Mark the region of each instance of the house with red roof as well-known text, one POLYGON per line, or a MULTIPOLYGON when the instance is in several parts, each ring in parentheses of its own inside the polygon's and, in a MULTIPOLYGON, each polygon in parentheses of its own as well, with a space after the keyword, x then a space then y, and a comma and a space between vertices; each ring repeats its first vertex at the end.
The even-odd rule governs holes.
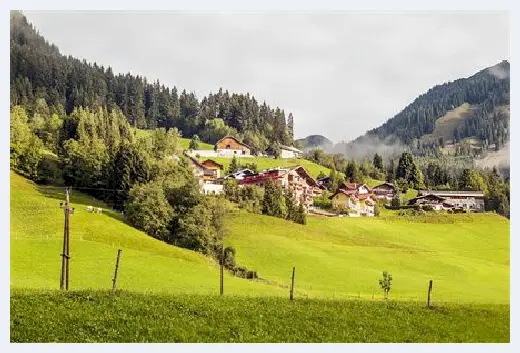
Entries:
POLYGON ((333 209, 340 211, 348 211, 349 216, 357 217, 360 216, 374 216, 374 207, 376 203, 376 198, 368 186, 364 184, 349 183, 345 183, 331 196, 329 198, 332 202, 333 209))

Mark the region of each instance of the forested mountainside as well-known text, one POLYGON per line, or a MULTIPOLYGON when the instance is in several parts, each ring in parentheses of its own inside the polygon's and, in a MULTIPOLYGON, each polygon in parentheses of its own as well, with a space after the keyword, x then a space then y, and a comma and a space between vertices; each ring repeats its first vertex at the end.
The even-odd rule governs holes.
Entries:
POLYGON ((205 141, 212 143, 227 134, 238 135, 255 150, 264 150, 269 144, 276 143, 288 145, 293 144, 293 115, 278 107, 273 108, 265 103, 261 103, 248 93, 242 94, 231 93, 220 88, 217 93, 211 93, 199 100, 194 93, 174 87, 166 87, 158 81, 148 82, 146 78, 137 75, 125 74, 115 74, 110 67, 79 60, 70 56, 62 55, 57 47, 51 44, 30 24, 22 13, 12 11, 11 16, 10 39, 10 65, 11 105, 22 105, 30 115, 34 112, 37 99, 44 99, 51 112, 61 116, 71 114, 75 108, 82 107, 95 111, 101 108, 106 109, 109 113, 116 108, 120 110, 133 127, 150 129, 158 127, 178 128, 184 137, 190 137, 196 134, 205 141))
POLYGON ((468 78, 464 78, 433 87, 425 93, 421 95, 399 113, 379 127, 371 130, 365 135, 353 141, 354 144, 376 137, 380 141, 385 141, 388 145, 398 142, 415 149, 416 154, 420 154, 429 149, 443 148, 446 143, 457 144, 466 138, 478 139, 481 145, 485 149, 492 147, 497 150, 507 142, 509 137, 510 65, 506 60, 496 65, 485 69, 468 78), (457 108, 465 106, 467 108, 463 115, 456 116, 459 120, 446 135, 433 140, 422 138, 434 133, 438 124, 438 120, 457 108))

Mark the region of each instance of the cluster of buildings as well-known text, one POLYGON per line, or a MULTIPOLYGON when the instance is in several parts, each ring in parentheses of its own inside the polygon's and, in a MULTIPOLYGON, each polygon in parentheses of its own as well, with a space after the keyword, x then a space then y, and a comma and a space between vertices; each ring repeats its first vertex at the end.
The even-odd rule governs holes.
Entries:
POLYGON ((207 195, 214 194, 219 194, 224 193, 223 184, 226 179, 235 179, 239 188, 248 185, 255 185, 263 188, 268 178, 281 186, 283 190, 291 189, 295 196, 297 203, 302 203, 307 208, 313 204, 313 198, 321 194, 322 190, 318 184, 308 173, 304 168, 300 166, 281 168, 280 167, 267 169, 259 172, 254 172, 249 169, 243 169, 231 174, 223 175, 223 166, 210 159, 200 162, 195 158, 189 157, 193 163, 195 176, 199 182, 202 193, 207 195))
MULTIPOLYGON (((232 174, 224 175, 224 166, 211 159, 206 159, 200 162, 194 155, 201 157, 213 156, 218 157, 251 157, 251 148, 232 136, 225 136, 215 144, 214 150, 198 150, 185 152, 192 162, 194 167, 194 173, 204 194, 223 194, 223 182, 227 179, 235 179, 239 187, 247 185, 256 185, 263 188, 268 178, 281 186, 284 190, 291 189, 294 193, 298 203, 303 203, 307 210, 313 205, 313 198, 322 194, 330 182, 328 177, 316 180, 312 178, 302 166, 269 168, 256 173, 249 169, 242 169, 232 174)), ((392 183, 384 183, 371 188, 365 184, 343 183, 330 198, 333 209, 337 211, 346 211, 351 217, 368 216, 375 216, 375 206, 378 201, 389 203, 394 197, 398 189, 392 183)), ((443 191, 419 190, 417 197, 409 200, 408 205, 413 206, 418 205, 422 207, 429 206, 435 210, 463 210, 484 211, 484 194, 480 191, 443 191)), ((293 147, 281 146, 281 158, 300 158, 303 152, 293 147)), ((269 156, 269 148, 266 152, 269 156)))
MULTIPOLYGON (((397 188, 392 183, 384 183, 371 188, 364 184, 351 184, 342 184, 335 193, 330 197, 333 209, 348 211, 349 216, 373 216, 375 203, 379 201, 386 203, 390 202, 397 192, 397 188)), ((484 211, 485 207, 484 202, 484 193, 481 191, 443 191, 419 190, 417 197, 413 198, 408 201, 408 206, 428 206, 435 210, 457 210, 484 211)), ((327 179, 318 179, 318 183, 326 183, 327 179)))

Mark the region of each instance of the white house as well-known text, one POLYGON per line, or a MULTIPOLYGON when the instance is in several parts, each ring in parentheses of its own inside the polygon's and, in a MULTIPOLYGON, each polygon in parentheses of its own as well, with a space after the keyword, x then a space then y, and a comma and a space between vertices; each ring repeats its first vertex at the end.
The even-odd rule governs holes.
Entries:
POLYGON ((280 145, 281 154, 280 155, 281 158, 301 158, 303 155, 303 151, 300 150, 294 147, 280 145))

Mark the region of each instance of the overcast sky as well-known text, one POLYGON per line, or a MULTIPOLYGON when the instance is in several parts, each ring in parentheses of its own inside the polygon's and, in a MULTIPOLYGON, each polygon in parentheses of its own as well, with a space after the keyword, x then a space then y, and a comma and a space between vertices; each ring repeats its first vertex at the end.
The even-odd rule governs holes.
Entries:
POLYGON ((293 113, 297 138, 313 134, 321 134, 336 142, 353 139, 389 119, 434 85, 469 76, 482 69, 509 58, 509 17, 507 13, 431 13, 427 14, 305 13, 217 14, 213 13, 101 12, 40 12, 26 11, 26 16, 47 40, 57 45, 62 53, 111 67, 117 72, 139 74, 151 81, 158 79, 166 85, 195 92, 199 98, 222 87, 232 92, 242 93, 249 92, 259 100, 293 113))

